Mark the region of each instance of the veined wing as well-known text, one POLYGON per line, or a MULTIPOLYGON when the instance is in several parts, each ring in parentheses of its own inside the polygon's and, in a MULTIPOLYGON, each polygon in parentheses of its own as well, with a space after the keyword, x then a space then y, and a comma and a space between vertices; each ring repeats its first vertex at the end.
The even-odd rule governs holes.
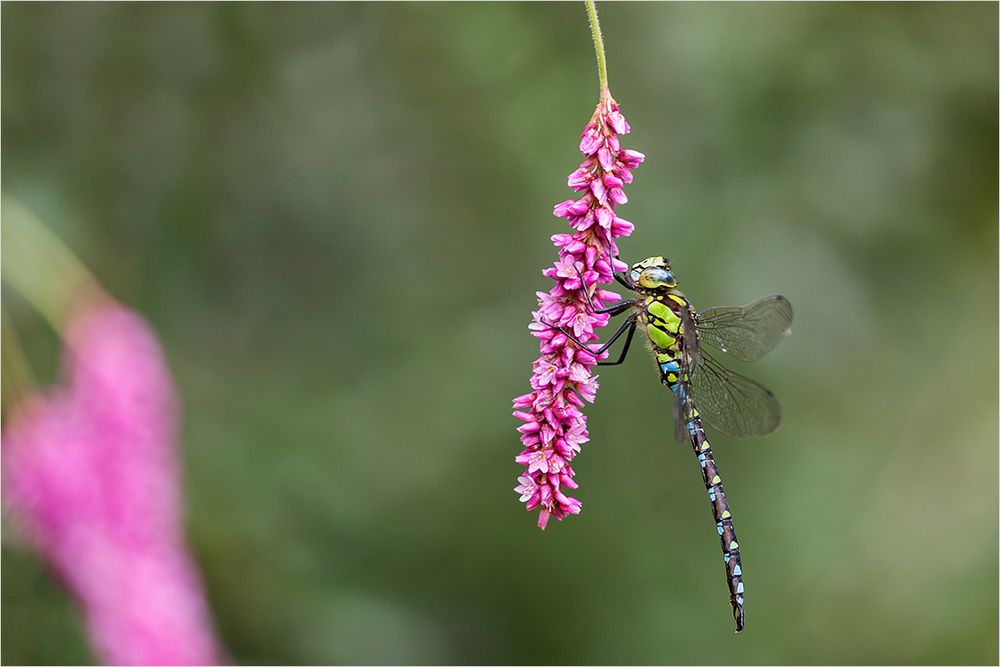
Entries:
POLYGON ((773 350, 788 332, 792 319, 792 308, 788 299, 781 295, 773 295, 761 298, 743 307, 712 307, 696 315, 696 321, 700 342, 709 344, 742 361, 755 361, 773 350))
POLYGON ((716 428, 732 436, 743 437, 761 436, 773 432, 779 426, 781 418, 780 405, 772 392, 753 380, 727 369, 703 350, 701 363, 693 366, 689 372, 692 398, 696 409, 704 420, 716 428))
POLYGON ((681 318, 683 326, 683 338, 684 348, 688 353, 691 364, 701 363, 701 354, 700 347, 696 330, 697 324, 695 319, 695 315, 690 307, 683 307, 681 310, 681 318))

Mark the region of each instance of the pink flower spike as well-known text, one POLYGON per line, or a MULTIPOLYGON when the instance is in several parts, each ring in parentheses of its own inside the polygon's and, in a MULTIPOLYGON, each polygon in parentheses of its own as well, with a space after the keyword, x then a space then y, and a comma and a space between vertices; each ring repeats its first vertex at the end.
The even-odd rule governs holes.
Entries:
POLYGON ((594 346, 598 336, 594 330, 606 326, 610 315, 592 313, 582 291, 593 292, 593 306, 598 309, 620 298, 616 293, 595 288, 600 280, 611 280, 612 257, 619 251, 615 239, 632 234, 633 224, 618 217, 614 209, 627 201, 623 188, 633 179, 630 169, 642 162, 642 153, 622 150, 617 134, 626 134, 630 129, 615 102, 606 96, 597 106, 593 116, 581 134, 580 149, 586 159, 566 180, 570 188, 582 193, 579 199, 562 201, 553 208, 554 216, 566 219, 572 233, 553 234, 551 239, 558 252, 558 260, 541 272, 554 283, 547 293, 538 293, 538 305, 528 330, 539 340, 540 357, 534 362, 530 385, 534 390, 515 399, 514 406, 523 450, 514 459, 523 469, 515 489, 527 511, 539 510, 537 526, 544 530, 552 516, 559 521, 582 510, 580 501, 564 494, 562 488, 576 489, 571 462, 589 439, 582 407, 596 398, 598 383, 592 372, 598 359, 591 349, 584 349, 552 325, 564 328, 585 345, 594 346))
POLYGON ((76 598, 85 616, 87 634, 100 664, 215 664, 226 660, 224 651, 215 638, 198 571, 185 543, 181 502, 181 466, 178 456, 179 415, 173 383, 157 340, 145 322, 133 312, 107 302, 78 314, 65 331, 64 370, 67 385, 30 397, 15 407, 2 435, 3 500, 29 545, 38 551, 76 598))

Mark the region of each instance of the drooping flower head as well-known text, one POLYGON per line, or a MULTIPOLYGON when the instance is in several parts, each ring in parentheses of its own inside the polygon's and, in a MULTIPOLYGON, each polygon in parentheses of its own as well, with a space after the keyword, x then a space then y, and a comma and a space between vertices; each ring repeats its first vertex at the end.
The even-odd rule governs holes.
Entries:
POLYGON ((542 274, 555 281, 548 293, 538 292, 538 305, 529 328, 540 343, 540 357, 533 363, 532 391, 514 399, 514 416, 524 423, 518 429, 523 449, 515 460, 526 467, 515 490, 528 510, 539 509, 538 526, 543 530, 551 516, 559 520, 581 511, 581 501, 565 494, 563 489, 577 489, 571 462, 588 438, 583 404, 594 401, 598 384, 591 370, 599 359, 571 341, 553 324, 570 332, 582 343, 598 339, 594 330, 606 326, 609 316, 591 312, 582 289, 591 294, 595 309, 620 296, 595 286, 612 281, 612 263, 619 252, 614 239, 630 235, 634 224, 618 216, 615 207, 628 201, 623 186, 633 181, 632 170, 645 159, 642 153, 622 148, 619 138, 631 130, 615 101, 605 87, 592 118, 583 131, 579 148, 585 157, 581 166, 569 175, 568 185, 580 195, 554 206, 554 214, 567 220, 572 231, 551 236, 558 251, 558 260, 542 274))
POLYGON ((155 335, 137 314, 106 301, 75 316, 65 329, 64 386, 27 398, 16 407, 3 434, 2 461, 4 502, 25 538, 54 569, 82 606, 91 643, 100 661, 115 664, 211 664, 226 659, 214 636, 197 569, 187 550, 183 533, 179 463, 177 447, 178 409, 172 381, 155 335))

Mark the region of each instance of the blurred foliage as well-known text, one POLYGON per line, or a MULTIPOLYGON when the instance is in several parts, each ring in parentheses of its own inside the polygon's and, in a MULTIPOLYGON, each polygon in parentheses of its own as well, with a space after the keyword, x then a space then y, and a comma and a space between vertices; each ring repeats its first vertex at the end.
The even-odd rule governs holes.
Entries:
MULTIPOLYGON (((745 553, 748 631, 733 636, 716 536, 692 453, 671 440, 669 400, 644 356, 604 372, 597 404, 589 409, 592 440, 575 463, 585 512, 540 534, 511 491, 519 466, 510 398, 525 391, 537 345, 525 329, 544 266, 555 257, 547 236, 563 229, 550 207, 569 196, 564 177, 578 164, 577 137, 596 103, 596 73, 582 4, 36 4, 4 3, 2 10, 3 186, 55 229, 117 297, 143 311, 160 331, 183 395, 190 533, 224 640, 239 663, 994 663, 998 661, 997 198, 997 4, 606 4, 602 13, 612 90, 635 129, 625 144, 647 153, 622 212, 638 229, 622 246, 626 259, 668 253, 687 294, 702 308, 783 291, 797 308, 793 336, 751 371, 782 398, 786 422, 776 435, 749 443, 713 437, 745 553)), ((3 663, 90 661, 72 605, 7 529, 3 548, 3 663)), ((41 377, 55 377, 57 345, 46 327, 6 291, 5 305, 41 377)))

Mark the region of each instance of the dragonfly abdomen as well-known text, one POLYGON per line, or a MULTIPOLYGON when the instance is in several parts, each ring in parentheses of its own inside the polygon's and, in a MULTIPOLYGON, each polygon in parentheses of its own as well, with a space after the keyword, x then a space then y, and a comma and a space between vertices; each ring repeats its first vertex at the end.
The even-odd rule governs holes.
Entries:
POLYGON ((686 423, 691 443, 699 462, 721 543, 729 588, 731 605, 737 633, 741 631, 744 625, 744 611, 743 600, 744 590, 740 552, 729 505, 725 493, 720 474, 709 443, 705 435, 700 418, 696 413, 689 417, 686 423))
POLYGON ((689 378, 686 370, 690 361, 690 353, 685 357, 684 328, 681 309, 689 306, 682 296, 668 293, 649 297, 645 300, 642 319, 658 365, 661 382, 669 387, 678 397, 681 406, 688 406, 676 416, 683 419, 692 446, 698 458, 722 547, 732 610, 738 633, 744 628, 743 588, 741 556, 729 506, 712 450, 704 432, 701 420, 686 394, 689 378))

